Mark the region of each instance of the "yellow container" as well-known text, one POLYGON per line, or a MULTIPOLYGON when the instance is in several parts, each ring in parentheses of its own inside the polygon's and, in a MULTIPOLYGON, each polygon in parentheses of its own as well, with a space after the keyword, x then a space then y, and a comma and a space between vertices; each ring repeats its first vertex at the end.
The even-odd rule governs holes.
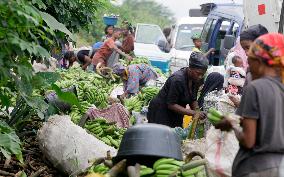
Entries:
POLYGON ((188 128, 189 125, 192 120, 192 116, 185 115, 183 118, 183 128, 188 128))

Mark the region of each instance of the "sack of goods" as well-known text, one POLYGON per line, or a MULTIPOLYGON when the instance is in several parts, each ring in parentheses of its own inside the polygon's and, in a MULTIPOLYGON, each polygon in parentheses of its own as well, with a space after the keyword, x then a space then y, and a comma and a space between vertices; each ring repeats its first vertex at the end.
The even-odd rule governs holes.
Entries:
POLYGON ((98 158, 105 157, 107 151, 110 151, 111 156, 115 156, 117 152, 113 147, 107 145, 93 136, 89 134, 82 128, 74 124, 69 116, 63 116, 55 115, 49 118, 49 119, 38 132, 37 136, 39 141, 40 148, 45 155, 54 166, 64 173, 71 175, 77 174, 78 173, 92 165, 88 163, 93 160, 98 158))

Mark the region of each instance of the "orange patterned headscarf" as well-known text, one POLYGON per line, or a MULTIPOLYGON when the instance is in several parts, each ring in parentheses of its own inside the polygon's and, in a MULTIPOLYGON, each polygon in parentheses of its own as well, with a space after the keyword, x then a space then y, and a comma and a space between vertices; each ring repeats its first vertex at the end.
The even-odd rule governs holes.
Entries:
POLYGON ((282 81, 284 84, 284 35, 277 33, 269 33, 271 34, 267 34, 263 35, 256 39, 250 49, 249 53, 249 57, 256 58, 261 58, 267 65, 271 66, 280 67, 281 69, 282 76, 282 81))

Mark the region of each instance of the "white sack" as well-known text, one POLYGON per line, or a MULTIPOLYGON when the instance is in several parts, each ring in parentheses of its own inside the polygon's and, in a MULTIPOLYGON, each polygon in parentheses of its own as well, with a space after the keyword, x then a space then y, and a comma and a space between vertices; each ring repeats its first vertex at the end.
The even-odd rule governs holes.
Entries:
POLYGON ((117 152, 114 148, 107 145, 93 136, 89 134, 82 128, 74 124, 71 120, 69 116, 62 116, 56 115, 49 118, 49 119, 38 132, 37 136, 39 143, 40 148, 45 155, 55 167, 64 172, 70 175, 76 174, 78 172, 85 169, 90 166, 89 160, 93 160, 102 157, 106 157, 107 150, 110 150, 112 156, 115 156, 117 152))

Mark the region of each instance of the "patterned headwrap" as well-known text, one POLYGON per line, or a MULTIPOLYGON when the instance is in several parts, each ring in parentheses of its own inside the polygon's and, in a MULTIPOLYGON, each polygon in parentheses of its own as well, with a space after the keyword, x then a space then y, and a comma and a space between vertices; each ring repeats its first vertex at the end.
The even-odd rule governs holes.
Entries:
POLYGON ((284 84, 284 35, 277 33, 269 33, 271 34, 266 34, 257 38, 251 47, 249 53, 249 57, 256 58, 261 58, 267 65, 272 66, 281 67, 282 76, 282 81, 284 84))

